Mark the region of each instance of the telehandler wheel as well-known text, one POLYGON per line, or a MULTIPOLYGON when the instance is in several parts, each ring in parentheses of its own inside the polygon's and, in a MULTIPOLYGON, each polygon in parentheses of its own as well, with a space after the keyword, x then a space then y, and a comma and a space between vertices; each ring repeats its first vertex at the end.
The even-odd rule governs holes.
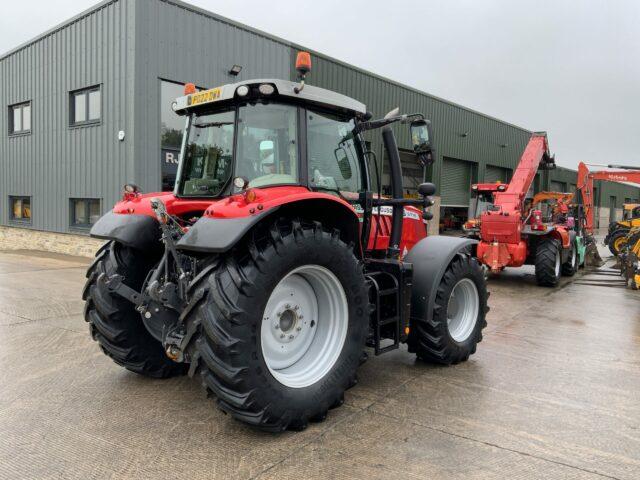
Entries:
POLYGON ((538 243, 535 258, 535 274, 538 285, 543 286, 554 287, 558 284, 561 274, 561 254, 559 241, 553 238, 544 238, 538 243))
POLYGON ((562 276, 574 276, 577 271, 578 271, 579 267, 579 262, 578 257, 577 246, 573 245, 571 248, 571 252, 569 258, 566 262, 562 264, 561 271, 562 276))
POLYGON ((614 256, 618 256, 621 252, 623 248, 627 241, 627 236, 630 230, 622 229, 616 231, 609 236, 608 246, 609 250, 614 256))
POLYGON ((482 339, 482 329, 487 325, 485 317, 488 311, 487 302, 488 295, 483 271, 476 259, 462 253, 455 257, 448 267, 437 289, 432 321, 422 320, 412 327, 409 340, 410 351, 414 351, 419 359, 446 365, 455 364, 467 360, 476 350, 476 346, 482 339))
POLYGON ((83 291, 83 298, 86 302, 84 312, 85 320, 89 323, 91 335, 99 344, 104 353, 116 363, 135 373, 156 378, 164 378, 186 373, 186 365, 175 363, 166 356, 162 344, 152 337, 145 327, 140 314, 130 302, 115 293, 109 291, 100 274, 110 274, 117 273, 124 276, 123 284, 139 291, 149 270, 153 267, 142 253, 126 247, 116 242, 111 242, 99 251, 94 262, 87 272, 87 281, 83 291))
POLYGON ((220 408, 240 420, 267 431, 303 430, 310 421, 321 421, 326 417, 328 409, 342 404, 345 390, 356 384, 356 371, 360 363, 369 324, 368 292, 362 266, 354 254, 353 247, 343 242, 338 231, 328 232, 320 223, 285 219, 273 223, 269 228, 254 233, 251 240, 220 260, 217 266, 200 280, 192 297, 196 299, 189 314, 201 323, 201 331, 196 343, 196 355, 205 389, 216 396, 220 408))

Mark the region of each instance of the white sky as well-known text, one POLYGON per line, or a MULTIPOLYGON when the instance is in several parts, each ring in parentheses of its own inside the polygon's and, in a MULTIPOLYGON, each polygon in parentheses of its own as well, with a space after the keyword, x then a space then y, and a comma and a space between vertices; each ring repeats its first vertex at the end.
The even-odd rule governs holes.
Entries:
MULTIPOLYGON (((414 87, 532 130, 547 130, 558 165, 575 168, 579 161, 640 165, 640 0, 437 0, 324 0, 320 1, 191 0, 193 4, 414 87)), ((96 3, 91 0, 23 0, 19 2, 2 2, 0 18, 0 52, 7 51, 96 3)))

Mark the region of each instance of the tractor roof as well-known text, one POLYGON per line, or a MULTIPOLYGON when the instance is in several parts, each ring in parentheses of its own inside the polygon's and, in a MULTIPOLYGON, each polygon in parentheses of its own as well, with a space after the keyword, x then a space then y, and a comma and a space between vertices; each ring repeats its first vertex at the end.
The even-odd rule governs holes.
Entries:
POLYGON ((250 95, 262 98, 285 98, 336 110, 355 115, 363 115, 367 112, 365 105, 359 101, 333 91, 306 84, 301 92, 296 93, 294 89, 301 84, 295 82, 278 79, 254 79, 239 82, 193 93, 177 98, 173 105, 174 111, 179 114, 185 114, 206 105, 229 103, 243 99, 237 92, 239 87, 246 86, 250 88, 250 95), (274 93, 264 95, 256 88, 265 84, 272 85, 275 89, 274 93))

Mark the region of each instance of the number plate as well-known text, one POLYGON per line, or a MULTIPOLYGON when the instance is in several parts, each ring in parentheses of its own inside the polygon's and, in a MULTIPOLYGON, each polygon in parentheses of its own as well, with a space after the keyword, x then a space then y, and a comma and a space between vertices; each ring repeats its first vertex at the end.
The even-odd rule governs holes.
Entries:
POLYGON ((190 95, 189 100, 189 105, 193 106, 196 105, 211 102, 218 100, 221 96, 222 91, 221 87, 208 90, 204 91, 190 95))

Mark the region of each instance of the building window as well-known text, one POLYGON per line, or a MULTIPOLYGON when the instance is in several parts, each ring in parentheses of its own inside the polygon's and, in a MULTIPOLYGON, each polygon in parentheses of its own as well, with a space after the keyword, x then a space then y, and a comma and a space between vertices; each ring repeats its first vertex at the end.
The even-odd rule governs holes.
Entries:
POLYGON ((74 199, 70 199, 70 213, 71 211, 70 226, 73 228, 89 228, 101 217, 100 199, 76 198, 74 199))
POLYGON ((9 196, 10 212, 10 220, 15 222, 26 223, 31 223, 31 197, 27 196, 9 196))
POLYGON ((101 90, 100 86, 95 86, 89 88, 70 92, 70 126, 76 126, 87 125, 99 123, 101 119, 101 90))
POLYGON ((9 106, 9 134, 23 134, 31 132, 31 102, 26 102, 9 106))

